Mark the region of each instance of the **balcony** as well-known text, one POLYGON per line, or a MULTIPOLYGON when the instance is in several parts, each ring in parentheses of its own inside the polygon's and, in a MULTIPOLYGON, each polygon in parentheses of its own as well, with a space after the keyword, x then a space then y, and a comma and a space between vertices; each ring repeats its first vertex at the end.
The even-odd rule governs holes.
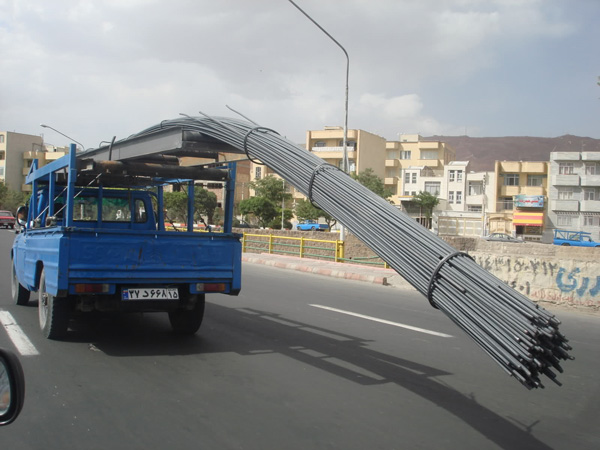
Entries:
POLYGON ((552 210, 557 211, 564 211, 575 212, 579 211, 579 201, 575 200, 556 200, 552 202, 552 210))
POLYGON ((521 162, 521 173, 540 174, 547 174, 547 162, 521 162))
POLYGON ((581 159, 584 161, 600 161, 600 152, 582 152, 581 159))
POLYGON ((540 196, 545 195, 545 188, 542 186, 525 186, 527 187, 522 187, 521 190, 520 194, 524 195, 533 196, 540 196))
POLYGON ((466 204, 469 205, 482 205, 484 201, 484 195, 467 195, 465 199, 466 204))
POLYGON ((600 200, 582 200, 580 208, 582 212, 600 212, 600 200))
POLYGON ((386 177, 384 180, 384 184, 387 185, 397 185, 399 178, 397 177, 386 177))
POLYGON ((551 157, 550 155, 551 160, 558 161, 576 161, 580 159, 579 157, 579 153, 577 152, 551 152, 551 157))
POLYGON ((596 187, 600 186, 600 175, 581 175, 581 186, 590 187, 596 187))
POLYGON ((555 186, 580 186, 580 179, 579 175, 574 174, 566 175, 562 175, 552 175, 551 180, 551 184, 555 186))
POLYGON ((521 190, 520 186, 500 186, 499 196, 504 197, 509 197, 521 194, 521 190))
POLYGON ((400 165, 400 161, 397 159, 389 159, 385 160, 385 167, 392 167, 392 168, 401 166, 400 165))

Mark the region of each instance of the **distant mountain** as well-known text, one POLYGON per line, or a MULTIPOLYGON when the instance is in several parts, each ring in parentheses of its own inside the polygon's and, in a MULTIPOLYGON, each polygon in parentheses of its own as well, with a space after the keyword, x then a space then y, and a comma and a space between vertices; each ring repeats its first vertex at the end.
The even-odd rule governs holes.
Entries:
POLYGON ((443 141, 456 150, 456 160, 463 161, 470 161, 469 169, 473 171, 489 171, 494 169, 495 160, 518 161, 549 161, 550 153, 554 151, 566 152, 571 151, 595 151, 600 152, 600 139, 570 135, 566 135, 553 138, 529 137, 487 137, 481 138, 465 136, 439 136, 423 137, 427 141, 443 141))

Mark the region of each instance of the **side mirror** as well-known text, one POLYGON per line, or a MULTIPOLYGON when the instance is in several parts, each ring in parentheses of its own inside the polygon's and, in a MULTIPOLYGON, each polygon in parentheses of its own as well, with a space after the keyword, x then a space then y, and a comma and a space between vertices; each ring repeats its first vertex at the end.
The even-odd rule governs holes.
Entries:
POLYGON ((14 421, 20 413, 24 403, 25 389, 24 373, 21 365, 15 354, 0 348, 0 426, 7 425, 14 421))
POLYGON ((28 207, 26 206, 20 206, 17 210, 16 214, 16 218, 17 222, 21 227, 25 227, 27 223, 28 211, 28 207))

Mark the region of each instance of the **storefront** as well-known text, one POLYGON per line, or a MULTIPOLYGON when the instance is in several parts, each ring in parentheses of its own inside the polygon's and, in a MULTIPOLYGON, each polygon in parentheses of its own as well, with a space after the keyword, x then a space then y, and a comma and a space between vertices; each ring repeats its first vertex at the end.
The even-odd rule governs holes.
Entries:
POLYGON ((516 195, 514 199, 513 226, 516 235, 529 240, 541 240, 544 226, 544 196, 536 196, 516 195))

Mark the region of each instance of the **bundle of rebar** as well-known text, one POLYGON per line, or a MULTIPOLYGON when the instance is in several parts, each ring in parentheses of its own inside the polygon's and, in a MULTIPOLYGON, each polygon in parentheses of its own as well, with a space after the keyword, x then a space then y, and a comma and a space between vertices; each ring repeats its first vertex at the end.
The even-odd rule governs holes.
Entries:
POLYGON ((164 121, 137 134, 139 136, 172 127, 196 131, 228 144, 246 153, 251 160, 265 164, 351 231, 428 299, 432 306, 442 311, 463 330, 508 373, 529 389, 544 387, 540 379, 543 375, 560 385, 554 371, 562 372, 561 360, 573 359, 568 352, 571 348, 559 330, 559 319, 479 266, 468 254, 460 252, 397 208, 356 181, 346 173, 267 128, 260 127, 250 121, 205 115, 164 121))

